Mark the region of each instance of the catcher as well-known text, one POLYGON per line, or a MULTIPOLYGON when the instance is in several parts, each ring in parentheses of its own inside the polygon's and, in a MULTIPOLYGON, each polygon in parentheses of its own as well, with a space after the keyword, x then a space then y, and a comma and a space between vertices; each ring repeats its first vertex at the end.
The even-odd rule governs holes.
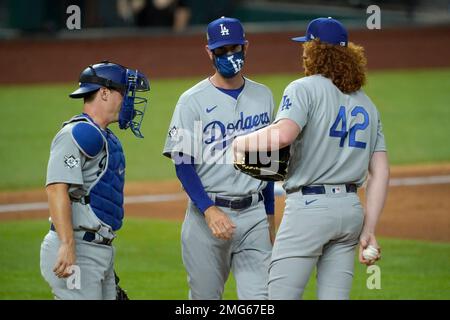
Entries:
POLYGON ((237 138, 234 142, 237 163, 241 161, 245 151, 274 150, 291 145, 291 156, 284 185, 287 195, 284 215, 276 237, 271 261, 269 277, 269 299, 300 299, 313 269, 317 266, 317 294, 319 299, 348 299, 352 283, 354 254, 359 241, 361 263, 371 264, 380 258, 380 251, 375 235, 375 228, 386 198, 389 175, 389 169, 385 143, 380 117, 376 107, 361 89, 366 77, 365 70, 366 60, 361 47, 349 42, 346 28, 338 21, 331 18, 318 18, 309 23, 305 36, 292 39, 303 43, 303 65, 306 77, 297 80, 288 85, 284 92, 274 124, 252 134, 237 138), (368 173, 366 194, 367 204, 365 213, 357 194, 357 189, 366 179, 368 173), (370 261, 365 260, 361 253, 369 245, 377 248, 378 254, 370 261), (271 136, 277 132, 277 139, 260 139, 262 135, 271 136))
POLYGON ((125 299, 126 295, 118 286, 114 271, 114 260, 115 250, 112 244, 117 230, 121 228, 124 216, 123 203, 123 194, 125 166, 125 159, 120 141, 107 126, 114 122, 119 122, 120 129, 130 129, 137 137, 142 137, 140 128, 145 109, 146 99, 135 96, 138 92, 150 90, 147 78, 139 71, 106 61, 87 67, 80 75, 79 88, 70 94, 70 98, 82 98, 84 102, 83 112, 64 123, 52 142, 47 173, 46 190, 48 198, 51 224, 50 230, 42 242, 40 256, 40 268, 43 276, 50 286, 56 299, 108 300, 125 299), (140 102, 142 109, 138 110, 136 104, 140 102))

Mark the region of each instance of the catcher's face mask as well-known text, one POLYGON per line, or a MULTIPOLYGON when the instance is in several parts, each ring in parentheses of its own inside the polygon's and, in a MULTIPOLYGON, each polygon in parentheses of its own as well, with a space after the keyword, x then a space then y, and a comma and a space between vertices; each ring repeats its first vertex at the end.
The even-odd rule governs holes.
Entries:
POLYGON ((136 137, 143 138, 143 136, 140 130, 147 104, 147 99, 136 95, 139 92, 144 92, 150 90, 149 82, 145 75, 141 73, 137 70, 127 69, 127 75, 126 73, 127 81, 122 106, 119 115, 119 128, 124 130, 128 128, 131 130, 136 137))

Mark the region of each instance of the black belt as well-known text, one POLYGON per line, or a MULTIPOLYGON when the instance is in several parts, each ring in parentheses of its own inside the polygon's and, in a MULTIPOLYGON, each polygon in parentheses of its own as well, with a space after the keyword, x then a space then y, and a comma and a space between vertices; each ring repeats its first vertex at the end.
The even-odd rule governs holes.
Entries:
MULTIPOLYGON (((251 206, 253 201, 253 197, 252 196, 248 196, 248 197, 237 199, 232 200, 219 197, 215 197, 215 204, 216 206, 225 207, 236 210, 242 210, 247 208, 251 206)), ((260 192, 258 195, 258 202, 263 200, 263 196, 260 192)))
MULTIPOLYGON (((96 233, 94 232, 86 231, 84 235, 83 236, 83 240, 88 242, 92 242, 94 241, 96 237, 96 233)), ((100 242, 94 242, 96 243, 110 246, 112 243, 112 239, 110 239, 102 238, 104 239, 100 242)), ((56 231, 54 224, 52 223, 50 227, 50 230, 57 232, 56 231)))
POLYGON ((90 197, 91 196, 87 195, 83 197, 82 198, 81 202, 84 204, 89 204, 90 202, 90 197))
MULTIPOLYGON (((325 194, 326 190, 324 185, 317 185, 313 186, 304 186, 291 190, 287 191, 288 194, 296 192, 301 190, 302 194, 305 195, 325 194)), ((357 186, 354 184, 345 184, 347 194, 348 193, 356 193, 357 191, 357 186)), ((336 190, 337 191, 332 193, 341 193, 336 190)))

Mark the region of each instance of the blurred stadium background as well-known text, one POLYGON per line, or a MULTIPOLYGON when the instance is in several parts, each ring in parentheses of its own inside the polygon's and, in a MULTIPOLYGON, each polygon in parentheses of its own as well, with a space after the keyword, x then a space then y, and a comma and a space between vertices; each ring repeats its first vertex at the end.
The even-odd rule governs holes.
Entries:
MULTIPOLYGON (((50 143, 60 123, 81 110, 80 102, 68 99, 67 95, 76 85, 80 71, 88 65, 105 59, 141 69, 151 78, 150 104, 143 123, 144 140, 139 140, 113 126, 123 142, 127 158, 127 220, 117 239, 117 268, 123 285, 133 299, 185 299, 187 295, 186 277, 180 255, 179 235, 186 199, 176 180, 172 164, 160 155, 171 115, 179 95, 213 71, 204 52, 206 23, 223 15, 237 17, 244 23, 250 47, 245 74, 273 89, 276 106, 286 85, 301 75, 299 46, 289 41, 290 37, 303 34, 309 20, 321 16, 330 16, 342 20, 349 28, 350 40, 364 46, 368 58, 369 80, 365 89, 380 110, 388 143, 394 181, 379 229, 384 256, 380 264, 383 272, 382 290, 367 290, 366 285, 366 269, 357 263, 352 299, 450 299, 450 108, 450 2, 446 0, 395 0, 377 1, 355 0, 290 0, 0 0, 0 169, 0 299, 50 299, 52 294, 39 273, 39 245, 48 229, 46 199, 43 187, 50 143), (381 8, 381 30, 367 30, 367 6, 376 4, 381 8), (67 30, 68 5, 78 5, 81 10, 81 30, 67 30)), ((234 282, 229 280, 224 298, 235 299, 234 282)), ((277 222, 282 216, 283 197, 277 197, 277 222)), ((306 294, 307 299, 314 298, 315 283, 313 278, 306 294)))
POLYGON ((419 25, 448 22, 449 4, 447 0, 390 0, 380 1, 358 0, 169 0, 36 0, 0 0, 2 37, 9 37, 26 34, 35 34, 61 36, 66 26, 66 8, 70 5, 78 5, 81 9, 83 20, 83 29, 101 29, 101 35, 116 34, 116 29, 129 30, 134 33, 138 27, 140 33, 181 32, 188 32, 195 30, 221 15, 236 17, 248 24, 247 28, 250 32, 261 27, 264 32, 270 29, 286 29, 286 25, 290 24, 298 28, 299 23, 308 21, 317 16, 332 15, 350 25, 360 26, 364 24, 366 18, 360 13, 370 5, 378 5, 383 7, 383 25, 419 25))

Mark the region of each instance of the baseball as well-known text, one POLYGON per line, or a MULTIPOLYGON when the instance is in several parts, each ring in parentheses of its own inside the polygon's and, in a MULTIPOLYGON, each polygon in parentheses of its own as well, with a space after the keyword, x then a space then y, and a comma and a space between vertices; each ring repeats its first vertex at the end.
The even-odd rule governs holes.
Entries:
POLYGON ((366 249, 363 250, 362 254, 364 259, 367 260, 373 260, 377 257, 378 253, 378 249, 373 246, 369 245, 366 249))

